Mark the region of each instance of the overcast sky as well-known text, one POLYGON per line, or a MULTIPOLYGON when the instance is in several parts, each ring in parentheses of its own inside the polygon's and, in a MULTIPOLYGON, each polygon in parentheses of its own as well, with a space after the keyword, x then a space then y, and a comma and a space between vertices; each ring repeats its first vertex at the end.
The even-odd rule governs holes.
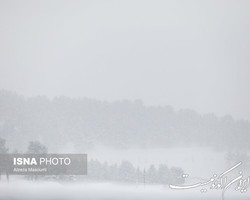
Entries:
POLYGON ((250 119, 250 0, 206 0, 140 1, 73 1, 50 1, 0 0, 0 88, 14 91, 26 96, 41 95, 52 97, 59 95, 65 95, 73 97, 87 97, 111 101, 123 99, 142 99, 146 105, 172 105, 175 109, 186 108, 194 109, 201 113, 213 112, 220 116, 230 114, 237 119, 241 118, 250 119))

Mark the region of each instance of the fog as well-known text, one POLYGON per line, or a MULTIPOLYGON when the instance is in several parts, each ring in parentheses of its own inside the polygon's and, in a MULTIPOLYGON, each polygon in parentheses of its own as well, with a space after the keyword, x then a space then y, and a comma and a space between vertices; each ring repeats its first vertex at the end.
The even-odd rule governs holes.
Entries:
POLYGON ((199 177, 202 179, 207 179, 215 173, 219 174, 226 170, 228 167, 232 167, 227 163, 225 161, 225 152, 216 152, 211 149, 207 148, 179 148, 163 149, 159 148, 147 149, 138 149, 120 150, 102 147, 98 147, 94 150, 88 151, 88 155, 89 159, 97 159, 103 162, 116 163, 120 163, 124 160, 130 160, 134 165, 139 167, 148 169, 152 164, 158 165, 163 163, 167 163, 169 167, 176 166, 181 166, 185 173, 189 174, 191 178, 195 177, 199 177))
POLYGON ((148 105, 172 105, 175 109, 186 108, 194 109, 201 113, 213 112, 220 116, 229 114, 238 119, 250 119, 250 93, 248 87, 250 83, 249 63, 250 45, 249 37, 250 33, 249 17, 250 2, 245 0, 218 0, 200 1, 196 0, 182 1, 73 1, 10 1, 0 0, 0 88, 17 92, 26 96, 44 95, 51 97, 62 95, 74 97, 86 97, 111 101, 126 99, 132 100, 141 99, 148 105))
MULTIPOLYGON (((0 0, 0 154, 17 153, 86 153, 88 157, 88 174, 84 176, 9 176, 9 182, 0 165, 0 200, 57 199, 68 200, 89 199, 145 199, 221 199, 221 190, 208 190, 206 194, 202 193, 199 188, 188 190, 174 190, 169 188, 169 184, 184 185, 208 181, 215 173, 219 174, 242 161, 242 166, 232 173, 230 179, 242 172, 245 178, 250 175, 250 92, 249 88, 250 82, 250 1, 244 0, 156 0, 117 1, 39 0, 0 0)), ((249 198, 249 193, 243 194, 232 189, 227 190, 226 200, 249 198)))
MULTIPOLYGON (((161 200, 166 199, 182 199, 189 200, 193 199, 216 200, 221 200, 221 191, 210 191, 207 193, 201 193, 197 188, 192 191, 187 190, 181 191, 177 191, 171 190, 167 187, 153 186, 140 186, 136 185, 132 186, 120 185, 113 185, 109 183, 95 184, 82 184, 66 185, 51 183, 36 183, 22 182, 18 181, 10 185, 1 183, 0 192, 0 200, 27 200, 31 199, 56 200, 72 200, 89 199, 87 200, 108 199, 112 200, 119 199, 123 200, 147 199, 145 200, 157 199, 161 200)), ((233 200, 240 199, 242 200, 249 199, 249 194, 242 194, 229 190, 225 196, 229 200, 233 200)))
MULTIPOLYGON (((40 96, 29 98, 24 97, 10 91, 2 90, 0 94, 0 153, 84 153, 88 155, 87 176, 38 176, 35 180, 31 181, 29 176, 14 177, 10 175, 8 184, 4 183, 5 173, 1 175, 0 188, 4 191, 1 199, 27 199, 31 198, 52 199, 62 198, 69 199, 78 199, 86 196, 90 199, 110 199, 120 196, 125 199, 152 199, 157 192, 157 199, 162 199, 168 197, 175 199, 187 198, 186 193, 173 191, 167 187, 171 184, 188 185, 209 181, 214 174, 219 175, 240 162, 243 164, 227 176, 229 181, 238 176, 239 172, 243 172, 245 180, 250 174, 250 163, 249 138, 250 124, 248 120, 236 120, 229 116, 219 117, 214 114, 207 114, 203 115, 189 109, 175 110, 170 106, 145 106, 141 100, 131 101, 117 101, 113 103, 85 98, 71 98, 64 96, 51 99, 40 96), (20 189, 22 194, 15 192, 16 188, 20 189), (32 185, 31 195, 28 186, 32 185), (188 174, 188 178, 183 178, 184 174, 188 174)), ((198 193, 190 189, 190 199, 200 198, 201 193, 197 187, 198 193)), ((209 190, 207 199, 215 199, 220 191, 209 190)), ((227 199, 237 198, 234 195, 242 195, 233 189, 227 199)))

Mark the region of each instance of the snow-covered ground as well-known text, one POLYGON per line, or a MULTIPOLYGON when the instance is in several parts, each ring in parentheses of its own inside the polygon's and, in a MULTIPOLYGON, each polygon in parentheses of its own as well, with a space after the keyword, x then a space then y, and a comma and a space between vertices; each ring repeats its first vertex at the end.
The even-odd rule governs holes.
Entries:
MULTIPOLYGON (((81 184, 77 183, 64 185, 63 184, 47 182, 37 182, 17 181, 8 183, 0 182, 0 199, 3 200, 119 200, 176 200, 174 199, 192 200, 196 199, 203 200, 221 200, 221 191, 210 190, 205 193, 201 193, 198 188, 190 190, 181 190, 179 191, 170 189, 170 188, 162 186, 154 186, 122 185, 118 185, 106 183, 97 183, 81 184)), ((250 194, 248 193, 242 194, 238 192, 231 190, 232 191, 227 191, 225 200, 245 200, 250 198, 250 194)))
MULTIPOLYGON (((189 190, 177 190, 171 189, 167 186, 159 185, 148 185, 144 186, 143 184, 138 185, 134 184, 127 185, 119 183, 87 183, 75 182, 71 183, 39 182, 24 181, 18 178, 11 177, 10 183, 4 180, 0 181, 0 200, 85 200, 144 200, 175 200, 179 199, 188 200, 193 200, 197 199, 202 200, 222 200, 222 190, 210 190, 208 186, 206 194, 201 192, 201 187, 194 188, 189 190)), ((88 159, 97 159, 101 161, 106 161, 110 163, 118 163, 124 160, 128 160, 136 166, 143 167, 147 167, 152 164, 157 166, 161 163, 166 164, 170 167, 175 166, 181 167, 189 176, 186 180, 186 184, 195 184, 201 178, 208 179, 214 174, 220 174, 228 169, 225 160, 225 152, 217 152, 208 148, 180 148, 158 149, 137 149, 117 150, 100 147, 88 152, 88 159)), ((250 199, 250 192, 243 194, 230 188, 226 193, 225 200, 243 200, 250 199)))

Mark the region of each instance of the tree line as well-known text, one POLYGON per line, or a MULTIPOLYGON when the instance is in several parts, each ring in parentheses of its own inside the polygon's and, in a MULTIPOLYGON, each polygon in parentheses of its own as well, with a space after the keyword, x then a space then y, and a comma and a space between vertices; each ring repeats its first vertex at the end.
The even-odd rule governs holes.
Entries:
POLYGON ((244 151, 249 149, 250 137, 250 123, 246 120, 235 120, 230 116, 218 117, 212 113, 201 115, 193 110, 185 109, 176 111, 170 106, 145 106, 141 100, 131 101, 125 100, 112 102, 98 101, 93 99, 83 98, 70 98, 62 96, 51 99, 41 96, 30 98, 25 98, 17 94, 6 91, 0 91, 0 136, 7 140, 10 146, 19 150, 24 150, 27 144, 27 141, 39 139, 45 143, 50 149, 56 152, 65 147, 65 144, 73 144, 76 151, 83 152, 100 144, 115 148, 155 148, 153 147, 167 148, 175 146, 206 146, 222 150, 235 149, 244 151))
MULTIPOLYGON (((91 159, 88 163, 88 172, 86 176, 65 176, 61 175, 55 176, 25 176, 26 179, 30 180, 47 179, 57 181, 70 181, 75 180, 84 181, 107 182, 137 183, 138 184, 183 184, 185 181, 183 176, 184 172, 180 167, 174 167, 170 168, 165 164, 161 164, 158 168, 153 165, 146 169, 146 168, 135 167, 130 161, 123 161, 119 164, 109 164, 106 162, 101 162, 96 159, 96 160, 91 159)), ((49 149, 38 141, 30 141, 27 149, 25 153, 30 154, 47 154, 49 149)), ((5 144, 5 140, 2 138, 0 138, 0 154, 5 154, 9 153, 8 149, 5 144)))

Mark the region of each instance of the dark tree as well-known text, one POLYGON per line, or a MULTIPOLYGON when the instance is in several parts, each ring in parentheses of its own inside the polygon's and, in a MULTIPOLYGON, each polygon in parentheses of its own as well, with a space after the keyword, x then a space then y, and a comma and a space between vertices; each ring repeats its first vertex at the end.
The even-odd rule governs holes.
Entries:
POLYGON ((29 147, 28 145, 27 153, 32 154, 47 154, 48 151, 46 146, 42 144, 38 141, 32 141, 30 142, 29 143, 29 147))
POLYGON ((0 139, 0 154, 6 154, 8 152, 8 148, 6 148, 6 143, 5 139, 1 138, 0 139))

